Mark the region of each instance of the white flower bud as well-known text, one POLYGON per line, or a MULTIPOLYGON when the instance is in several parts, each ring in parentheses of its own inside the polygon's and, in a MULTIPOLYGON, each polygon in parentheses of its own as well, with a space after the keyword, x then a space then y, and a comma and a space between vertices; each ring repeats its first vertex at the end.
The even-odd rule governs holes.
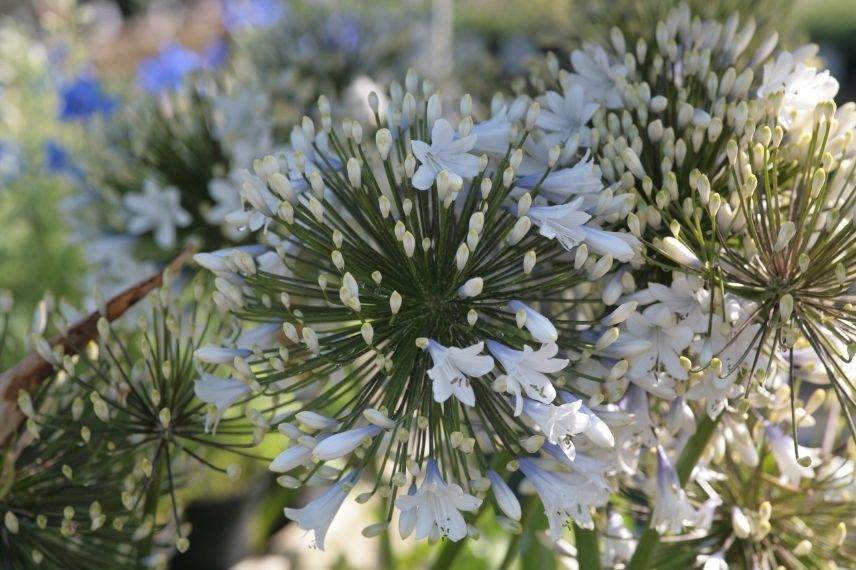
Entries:
POLYGON ((382 128, 377 131, 375 135, 375 141, 380 156, 382 160, 387 160, 392 144, 392 135, 388 128, 382 128))
POLYGON ((456 253, 455 260, 456 258, 456 266, 459 271, 462 271, 466 264, 468 260, 470 252, 466 244, 462 243, 459 247, 456 253))
POLYGON ((462 298, 471 298, 480 295, 484 286, 484 280, 480 277, 475 277, 466 281, 458 290, 459 294, 462 298))
POLYGON ((506 239, 509 245, 515 245, 523 239, 531 227, 531 219, 526 216, 518 218, 515 224, 509 233, 506 239))
POLYGON ((361 327, 361 334, 365 342, 368 346, 372 346, 374 331, 372 325, 368 322, 364 322, 361 327))
POLYGON ((393 314, 397 314, 399 311, 402 304, 402 297, 397 291, 393 291, 390 295, 389 299, 390 309, 393 314))
POLYGON ((416 244, 415 242, 415 238, 411 232, 406 231, 403 236, 402 241, 405 253, 408 258, 412 258, 414 253, 416 244))
POLYGON ((352 187, 357 189, 361 188, 361 166, 359 162, 355 157, 351 157, 347 163, 347 172, 350 183, 352 187))
POLYGON ((537 259, 536 252, 533 250, 528 250, 524 256, 523 265, 523 271, 526 275, 530 274, 534 267, 537 259))

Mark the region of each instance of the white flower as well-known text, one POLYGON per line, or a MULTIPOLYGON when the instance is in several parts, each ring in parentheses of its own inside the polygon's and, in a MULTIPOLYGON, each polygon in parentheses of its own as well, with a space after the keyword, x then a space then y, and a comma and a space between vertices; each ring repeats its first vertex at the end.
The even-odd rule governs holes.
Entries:
POLYGON ((194 351, 194 358, 204 363, 217 364, 231 364, 236 357, 245 358, 251 354, 251 350, 245 349, 223 347, 208 345, 199 348, 194 351))
POLYGON ((506 373, 506 391, 516 396, 515 411, 515 416, 519 416, 523 408, 522 392, 529 398, 544 403, 550 403, 555 399, 556 391, 550 380, 544 373, 555 373, 565 368, 569 362, 567 359, 560 359, 552 358, 558 353, 558 346, 554 343, 544 344, 537 352, 527 345, 520 351, 512 349, 495 341, 488 341, 488 349, 498 359, 506 373))
POLYGON ((430 147, 426 142, 414 140, 411 144, 414 156, 419 160, 420 165, 413 177, 412 183, 417 189, 426 190, 431 187, 437 175, 444 170, 448 171, 455 183, 463 183, 462 179, 475 177, 479 171, 479 157, 468 153, 476 145, 477 135, 471 135, 456 140, 454 130, 447 120, 439 119, 433 124, 430 147))
POLYGON ((476 153, 482 153, 499 158, 504 156, 508 151, 513 131, 513 122, 519 119, 526 107, 527 98, 521 97, 512 102, 511 108, 507 105, 503 105, 487 120, 474 125, 470 134, 477 137, 475 145, 470 150, 476 153))
POLYGON ((142 193, 129 193, 124 198, 124 206, 129 211, 128 230, 131 234, 139 235, 149 231, 153 231, 156 244, 163 249, 169 249, 174 247, 176 238, 176 227, 187 227, 192 221, 190 214, 181 207, 179 190, 171 186, 162 189, 154 180, 148 179, 144 183, 142 193))
POLYGON ((620 513, 613 511, 609 513, 607 521, 607 527, 604 539, 604 546, 602 560, 602 566, 610 568, 618 567, 619 563, 624 564, 630 560, 636 547, 636 541, 633 537, 633 535, 627 528, 620 513))
POLYGON ((571 61, 575 71, 568 78, 571 85, 578 85, 583 88, 586 99, 600 103, 609 108, 617 108, 623 105, 620 91, 616 81, 624 78, 628 71, 622 63, 611 64, 605 51, 602 47, 586 43, 581 50, 575 50, 571 55, 571 61))
POLYGON ((683 323, 690 327, 696 332, 702 332, 707 330, 708 316, 705 312, 709 298, 709 292, 702 288, 702 282, 699 278, 681 273, 675 273, 670 287, 657 283, 649 283, 649 289, 655 298, 681 317, 683 323))
POLYGON ((560 405, 544 404, 524 397, 523 411, 541 430, 549 443, 560 446, 567 457, 572 460, 576 452, 571 437, 580 433, 586 428, 589 422, 588 416, 580 411, 581 405, 580 401, 560 405))
POLYGON ((590 137, 587 125, 600 105, 586 100, 583 87, 579 85, 572 85, 561 94, 551 91, 545 93, 541 100, 543 105, 537 121, 537 126, 547 132, 545 139, 549 146, 562 145, 573 136, 577 135, 579 144, 585 147, 590 146, 590 137))
POLYGON ((654 507, 651 517, 651 525, 659 534, 679 534, 685 526, 691 526, 696 517, 696 512, 681 486, 677 473, 661 446, 657 446, 658 461, 656 481, 654 507))
POLYGON ((357 472, 351 472, 317 498, 301 509, 285 508, 284 512, 287 517, 295 521, 302 530, 313 531, 315 543, 320 550, 324 550, 325 537, 330 525, 351 489, 358 476, 357 472))
POLYGON ((651 341, 651 346, 648 350, 631 357, 630 375, 631 379, 641 379, 662 366, 673 379, 686 380, 688 376, 687 371, 682 367, 679 356, 692 343, 693 333, 688 326, 677 324, 674 314, 664 305, 659 303, 646 308, 642 314, 635 312, 626 321, 626 334, 634 339, 651 341))
POLYGON ((283 473, 302 465, 306 464, 311 458, 312 450, 302 445, 292 445, 277 455, 269 465, 269 470, 278 473, 283 473))
POLYGON ((818 103, 834 98, 838 91, 839 84, 826 69, 819 73, 816 68, 806 65, 791 53, 786 51, 780 53, 774 62, 765 64, 762 83, 757 92, 758 97, 763 98, 777 92, 784 93, 779 116, 779 121, 785 128, 789 128, 797 121, 813 112, 818 103))
POLYGON ((476 511, 483 501, 464 492, 460 486, 454 483, 446 484, 441 475, 434 459, 428 459, 425 477, 421 485, 415 493, 397 497, 395 504, 402 512, 402 516, 415 511, 416 518, 415 537, 418 541, 430 537, 435 539, 444 536, 455 543, 467 536, 467 524, 460 511, 476 511))
POLYGON ((563 401, 567 403, 580 402, 580 411, 588 417, 588 424, 584 429, 582 433, 597 446, 610 448, 615 446, 615 438, 608 426, 596 413, 582 403, 582 400, 573 395, 568 392, 562 391, 560 395, 563 401))
POLYGON ((502 477, 492 469, 487 471, 487 477, 491 482, 491 486, 498 505, 504 514, 512 520, 519 521, 522 513, 519 501, 514 493, 502 477))
POLYGON ((382 430, 378 426, 372 425, 368 425, 344 431, 325 438, 316 445, 312 452, 313 457, 322 461, 327 461, 335 459, 351 453, 355 449, 367 438, 373 438, 382 430))
POLYGON ((525 317, 525 321, 524 325, 536 341, 543 343, 552 343, 558 341, 558 332, 555 327, 549 319, 526 304, 520 301, 515 300, 510 302, 508 306, 510 310, 516 313, 521 312, 525 317))
POLYGON ((579 197, 572 202, 564 205, 531 207, 527 215, 539 226, 541 235, 549 239, 557 239, 566 250, 571 251, 582 243, 587 243, 594 252, 601 255, 610 255, 617 260, 626 262, 631 260, 634 255, 634 250, 630 243, 639 244, 633 235, 617 232, 605 231, 598 228, 584 225, 591 219, 591 215, 580 209, 583 203, 583 198, 579 197))
POLYGON ((205 220, 212 224, 221 224, 226 220, 226 216, 230 213, 241 208, 241 198, 240 193, 232 182, 219 178, 210 180, 208 188, 209 194, 216 204, 205 212, 205 220))
POLYGON ((801 458, 806 457, 811 458, 814 452, 802 446, 795 446, 793 438, 787 435, 778 427, 765 421, 764 426, 764 432, 769 442, 771 450, 782 478, 789 483, 796 484, 803 478, 813 478, 815 474, 812 466, 804 466, 800 464, 797 455, 801 458))
POLYGON ((729 564, 725 561, 724 552, 720 551, 708 556, 704 559, 704 563, 701 570, 729 570, 729 564))
POLYGON ((575 195, 597 194, 604 188, 601 169, 588 155, 571 167, 552 171, 544 178, 542 165, 536 173, 523 176, 517 181, 516 185, 523 188, 531 189, 540 183, 540 195, 555 203, 563 203, 575 195))
POLYGON ((480 354, 485 344, 481 342, 466 348, 446 347, 432 340, 428 340, 428 350, 435 365, 427 372, 433 383, 433 391, 434 401, 442 403, 454 394, 464 405, 475 406, 475 395, 467 377, 477 377, 485 375, 494 368, 494 361, 492 357, 480 354))
MULTIPOLYGON (((222 378, 214 375, 202 373, 200 380, 196 380, 194 384, 194 392, 198 399, 207 404, 213 404, 217 411, 213 421, 214 430, 223 412, 244 396, 251 392, 250 386, 239 380, 231 378, 222 378)), ((210 427, 211 418, 206 418, 206 432, 210 427)))
POLYGON ((593 496, 580 491, 586 487, 584 478, 576 473, 566 472, 549 471, 541 467, 536 459, 525 457, 517 459, 521 470, 534 487, 544 507, 548 521, 550 537, 554 540, 561 539, 563 529, 572 521, 583 528, 593 529, 594 524, 591 514, 592 500, 593 496))
POLYGON ((670 236, 665 238, 661 242, 661 248, 664 254, 674 261, 689 268, 699 270, 702 265, 700 261, 693 251, 677 239, 670 236))

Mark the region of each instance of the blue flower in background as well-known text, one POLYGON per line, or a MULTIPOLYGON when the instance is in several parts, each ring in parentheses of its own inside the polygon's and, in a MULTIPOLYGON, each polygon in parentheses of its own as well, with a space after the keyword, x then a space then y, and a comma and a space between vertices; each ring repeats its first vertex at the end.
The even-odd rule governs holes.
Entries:
POLYGON ((181 86, 184 78, 187 74, 201 67, 203 63, 202 58, 196 53, 185 48, 177 43, 173 42, 163 46, 157 56, 144 59, 138 67, 138 79, 143 89, 152 93, 159 93, 164 91, 176 89, 181 86))
POLYGON ((325 24, 322 37, 324 42, 328 49, 332 49, 347 54, 354 54, 359 51, 360 46, 363 34, 361 21, 357 15, 349 12, 341 12, 332 14, 325 24))
POLYGON ((222 67, 227 63, 229 56, 229 47, 227 42, 222 39, 216 39, 207 43, 203 50, 202 54, 203 66, 207 69, 218 69, 222 67))
POLYGON ((266 27, 274 24, 285 15, 285 5, 279 0, 221 0, 223 24, 227 31, 234 32, 251 27, 266 27))
POLYGON ((59 91, 60 101, 60 119, 65 121, 84 120, 98 114, 108 115, 115 110, 117 103, 115 99, 109 96, 104 92, 100 83, 93 75, 84 73, 61 87, 59 91))
POLYGON ((71 154, 68 149, 58 142, 52 139, 46 139, 43 145, 44 159, 44 168, 48 173, 60 175, 68 175, 73 178, 78 179, 83 179, 84 175, 82 170, 73 160, 71 154))

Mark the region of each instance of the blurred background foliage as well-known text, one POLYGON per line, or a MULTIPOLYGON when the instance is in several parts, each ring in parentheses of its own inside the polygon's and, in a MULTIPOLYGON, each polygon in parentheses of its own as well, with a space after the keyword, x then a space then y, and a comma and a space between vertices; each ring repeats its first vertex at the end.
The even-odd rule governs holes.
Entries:
MULTIPOLYGON (((63 215, 74 185, 68 169, 55 173, 51 167, 50 143, 60 143, 79 157, 90 151, 90 134, 78 124, 60 121, 57 91, 65 73, 70 76, 90 66, 117 97, 133 89, 132 75, 139 61, 173 38, 196 50, 224 32, 217 16, 217 1, 125 0, 86 2, 76 11, 69 0, 59 2, 0 0, 0 290, 9 290, 16 301, 11 330, 24 330, 37 301, 48 291, 77 305, 88 295, 81 246, 71 241, 63 215), (80 26, 85 26, 88 34, 80 38, 80 26)), ((405 544, 387 534, 379 540, 364 539, 353 530, 368 506, 353 505, 354 512, 342 513, 335 526, 327 553, 305 552, 300 529, 286 525, 281 508, 292 500, 292 491, 279 487, 260 464, 246 461, 244 487, 236 487, 224 477, 203 478, 203 483, 186 491, 188 498, 206 497, 189 507, 188 517, 194 525, 193 548, 175 560, 175 568, 210 568, 235 566, 243 570, 284 568, 373 568, 381 565, 415 569, 431 559, 439 569, 455 554, 455 568, 502 568, 510 537, 495 523, 484 524, 486 538, 457 554, 454 545, 405 544)), ((497 61, 470 60, 455 50, 456 74, 478 84, 480 75, 492 66, 502 68, 508 76, 525 76, 526 63, 538 60, 548 49, 565 54, 585 40, 605 36, 613 25, 620 24, 628 37, 636 37, 678 2, 635 0, 401 0, 342 0, 311 3, 326 10, 403 10, 429 20, 439 5, 453 6, 456 45, 478 40, 497 61)), ((841 81, 840 100, 852 100, 856 91, 856 12, 853 0, 724 0, 717 2, 690 0, 691 8, 705 16, 722 16, 751 9, 760 26, 780 30, 785 45, 792 46, 803 41, 817 42, 832 73, 841 81)), ((561 568, 565 559, 544 547, 533 533, 512 538, 524 546, 523 568, 561 568)), ((259 454, 272 456, 282 448, 281 436, 274 433, 259 447, 259 454)), ((6 366, 24 351, 23 342, 13 337, 0 365, 6 366)), ((539 508, 527 510, 527 516, 543 517, 539 508)))

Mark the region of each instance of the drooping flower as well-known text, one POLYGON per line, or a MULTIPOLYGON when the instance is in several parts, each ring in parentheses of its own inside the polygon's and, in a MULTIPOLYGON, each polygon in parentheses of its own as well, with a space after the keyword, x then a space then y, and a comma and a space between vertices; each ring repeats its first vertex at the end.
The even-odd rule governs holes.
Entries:
POLYGON ((651 515, 652 526, 661 534, 669 533, 674 534, 680 533, 684 527, 692 525, 695 518, 696 512, 683 489, 674 466, 661 446, 657 446, 657 470, 655 488, 654 508, 651 515))
POLYGON ((657 304, 648 307, 641 313, 632 313, 626 322, 627 334, 633 339, 650 341, 651 346, 648 350, 631 357, 630 372, 631 378, 642 378, 662 368, 673 378, 683 380, 688 378, 687 371, 681 366, 680 357, 683 351, 691 344, 693 336, 692 330, 688 326, 677 324, 674 314, 665 305, 657 304))
POLYGON ((212 405, 216 408, 216 414, 206 422, 206 430, 211 427, 215 429, 223 413, 231 407, 237 401, 250 394, 252 390, 249 385, 237 379, 231 378, 226 379, 210 374, 202 374, 201 379, 196 381, 194 385, 194 392, 199 400, 212 405))
POLYGON ((305 531, 312 531, 314 543, 320 550, 324 550, 324 546, 326 535, 332 522, 358 478, 358 472, 353 471, 342 477, 337 483, 330 487, 322 494, 304 507, 299 509, 286 507, 284 510, 285 516, 294 521, 305 531))
POLYGON ((472 495, 465 493, 461 487, 454 483, 447 484, 443 479, 435 460, 429 458, 423 481, 414 494, 401 496, 396 499, 396 506, 404 513, 415 511, 415 538, 419 540, 431 537, 436 538, 445 537, 454 542, 461 540, 467 536, 467 525, 461 511, 476 511, 481 504, 481 500, 472 495))

